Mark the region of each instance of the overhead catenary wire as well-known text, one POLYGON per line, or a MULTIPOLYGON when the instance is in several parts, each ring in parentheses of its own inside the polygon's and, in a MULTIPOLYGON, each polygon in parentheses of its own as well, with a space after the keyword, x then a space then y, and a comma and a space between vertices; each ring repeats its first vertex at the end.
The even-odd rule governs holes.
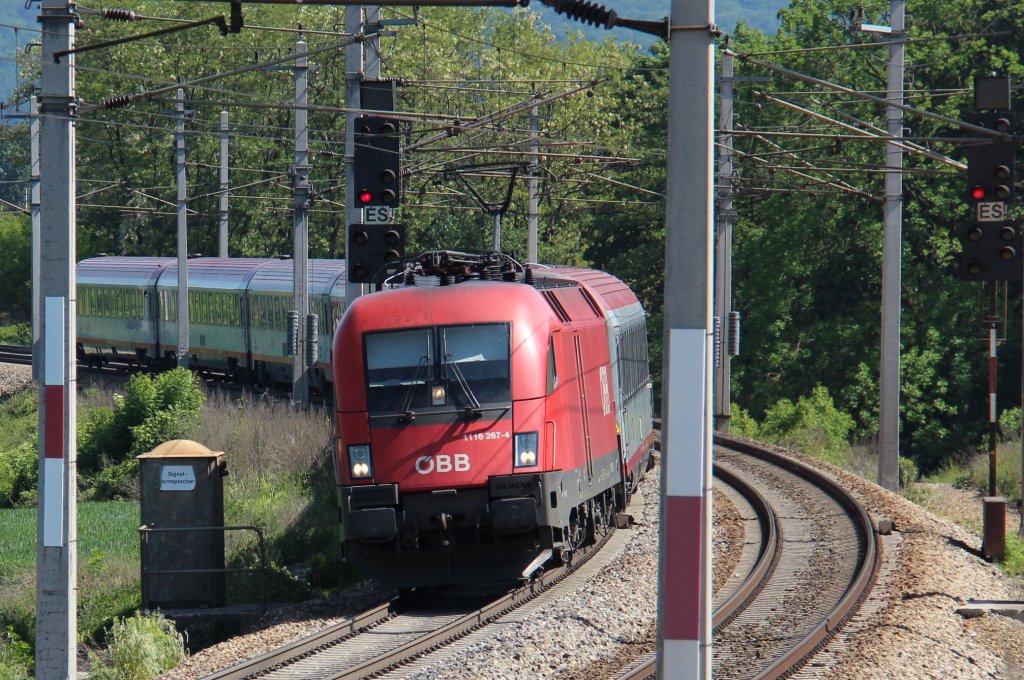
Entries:
POLYGON ((862 92, 851 88, 824 80, 777 65, 743 56, 730 50, 726 50, 727 53, 744 61, 798 79, 859 97, 887 106, 894 107, 908 113, 940 121, 972 132, 979 133, 989 138, 994 137, 999 138, 1008 137, 1004 133, 929 111, 906 105, 862 92))

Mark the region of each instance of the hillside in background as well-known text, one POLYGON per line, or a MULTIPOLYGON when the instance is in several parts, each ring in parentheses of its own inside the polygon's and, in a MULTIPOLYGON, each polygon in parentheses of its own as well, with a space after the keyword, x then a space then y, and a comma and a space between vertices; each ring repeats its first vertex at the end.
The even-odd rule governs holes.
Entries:
MULTIPOLYGON (((22 0, 0 0, 0 102, 8 102, 16 82, 15 54, 29 42, 39 38, 35 32, 15 30, 3 25, 13 25, 36 29, 38 10, 34 7, 26 9, 22 0)), ((740 17, 750 26, 768 33, 774 33, 778 25, 775 13, 787 4, 786 0, 720 0, 716 3, 717 23, 727 32, 733 31, 740 17)), ((532 2, 530 8, 541 15, 544 22, 550 25, 555 36, 563 38, 570 32, 582 32, 587 38, 600 41, 609 35, 608 31, 569 20, 539 2, 532 2)), ((604 4, 612 8, 622 17, 657 20, 668 15, 670 0, 605 0, 604 4)), ((650 46, 656 39, 652 36, 621 28, 609 33, 616 39, 635 42, 644 47, 650 46)))

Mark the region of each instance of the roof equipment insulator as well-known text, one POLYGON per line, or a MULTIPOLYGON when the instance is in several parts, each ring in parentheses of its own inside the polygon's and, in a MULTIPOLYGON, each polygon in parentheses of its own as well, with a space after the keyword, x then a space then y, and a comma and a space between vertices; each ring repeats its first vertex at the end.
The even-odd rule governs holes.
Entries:
POLYGON ((404 285, 409 286, 415 286, 416 284, 415 275, 412 269, 406 269, 404 276, 404 285))
POLYGON ((502 280, 508 282, 512 282, 516 281, 516 272, 511 269, 507 269, 502 272, 502 280))
POLYGON ((439 282, 441 286, 447 286, 451 284, 451 279, 447 272, 442 272, 440 276, 439 282))
POLYGON ((528 285, 534 286, 535 284, 533 269, 530 265, 526 265, 525 270, 524 283, 528 285))

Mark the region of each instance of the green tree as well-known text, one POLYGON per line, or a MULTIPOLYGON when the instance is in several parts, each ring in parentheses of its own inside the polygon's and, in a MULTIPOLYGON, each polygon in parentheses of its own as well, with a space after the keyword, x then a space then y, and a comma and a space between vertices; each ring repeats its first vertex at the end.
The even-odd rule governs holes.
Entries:
MULTIPOLYGON (((854 434, 865 439, 877 431, 882 235, 882 174, 865 171, 883 164, 882 144, 838 139, 792 139, 751 135, 736 138, 741 191, 734 240, 734 306, 743 312, 743 355, 734 362, 734 398, 760 420, 783 399, 791 402, 822 384, 837 400, 837 409, 855 415, 854 434), (807 182, 807 174, 828 180, 828 186, 807 182), (823 171, 837 166, 852 172, 823 171)), ((949 273, 956 246, 952 228, 966 215, 958 170, 918 154, 908 154, 903 221, 901 450, 927 469, 974 445, 984 416, 984 401, 976 397, 984 384, 984 356, 975 338, 980 312, 976 287, 956 281, 949 273)), ((862 91, 886 90, 885 48, 796 51, 800 48, 870 42, 848 21, 847 6, 835 1, 795 0, 781 14, 781 30, 771 37, 739 29, 730 46, 739 52, 787 51, 754 57, 862 91)), ((1017 37, 990 37, 974 39, 926 40, 908 45, 908 89, 912 106, 957 118, 970 108, 972 75, 997 70, 1013 76, 1020 71, 1017 37)), ((749 130, 831 132, 837 129, 793 108, 797 106, 864 128, 868 122, 884 129, 884 106, 775 74, 770 82, 737 86, 736 123, 749 130)), ((953 7, 942 2, 915 8, 912 37, 920 39, 1010 28, 1021 20, 1021 8, 1011 3, 971 2, 953 7)), ((1012 376, 1019 368, 1019 305, 1010 304, 1002 369, 1012 376)), ((909 113, 906 121, 916 137, 951 138, 961 134, 953 125, 909 113)), ((924 144, 941 154, 957 159, 963 155, 955 143, 939 140, 924 144)), ((737 75, 769 75, 767 70, 741 58, 737 75)), ((886 3, 865 4, 866 21, 882 20, 886 3)), ((1017 385, 1003 383, 999 399, 1016 400, 1017 385)))
POLYGON ((0 213, 0 250, 4 255, 0 260, 0 324, 5 316, 9 320, 23 322, 31 320, 31 250, 30 223, 27 217, 16 215, 0 213))
POLYGON ((115 395, 115 409, 96 409, 83 421, 79 431, 79 463, 84 485, 91 486, 97 497, 123 496, 137 477, 138 466, 135 457, 152 449, 166 441, 187 436, 197 426, 205 398, 195 375, 183 368, 176 368, 153 377, 144 374, 135 374, 129 380, 125 395, 115 395))

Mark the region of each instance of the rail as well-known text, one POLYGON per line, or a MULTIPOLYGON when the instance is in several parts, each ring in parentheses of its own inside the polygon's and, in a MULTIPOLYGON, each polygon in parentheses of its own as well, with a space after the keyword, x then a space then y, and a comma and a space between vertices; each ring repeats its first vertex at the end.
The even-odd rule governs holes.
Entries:
MULTIPOLYGON (((713 611, 712 618, 713 630, 717 632, 726 626, 755 599, 772 573, 781 553, 782 547, 775 514, 764 497, 747 482, 720 466, 714 465, 714 475, 741 494, 755 511, 761 527, 761 540, 757 559, 744 580, 732 594, 713 611)), ((649 654, 631 664, 617 676, 617 680, 639 680, 654 677, 656 670, 656 655, 649 654)))
MULTIPOLYGON (((615 532, 609 530, 598 542, 575 553, 570 564, 547 571, 543 571, 531 581, 497 599, 411 641, 345 669, 326 673, 320 676, 326 680, 348 680, 369 677, 386 672, 440 647, 459 639, 492 622, 532 600, 564 580, 593 557, 615 532)), ((319 633, 312 639, 305 639, 208 676, 203 680, 238 680, 259 675, 272 668, 283 667, 300 658, 314 654, 355 636, 398 614, 415 607, 416 591, 411 602, 404 597, 395 599, 319 633)))
MULTIPOLYGON (((786 677, 802 666, 818 651, 824 647, 857 610, 869 593, 879 570, 881 558, 877 535, 867 511, 850 493, 824 474, 794 459, 776 454, 755 443, 715 434, 715 444, 767 461, 799 476, 824 490, 847 510, 864 538, 864 552, 860 557, 856 574, 840 601, 826 617, 800 642, 755 677, 759 680, 786 677)), ((774 540, 775 547, 770 554, 763 552, 754 568, 739 590, 712 614, 715 633, 725 626, 749 604, 753 601, 771 575, 782 548, 781 541, 774 540)), ((760 517, 764 511, 773 516, 766 501, 755 491, 734 475, 723 476, 723 469, 716 465, 714 474, 739 490, 757 510, 760 517)), ((616 680, 637 680, 656 677, 656 657, 652 654, 629 666, 616 676, 616 680)), ((761 517, 763 537, 766 529, 765 518, 761 517)), ((769 531, 776 532, 773 521, 769 531)), ((660 432, 660 420, 654 423, 660 432)))

